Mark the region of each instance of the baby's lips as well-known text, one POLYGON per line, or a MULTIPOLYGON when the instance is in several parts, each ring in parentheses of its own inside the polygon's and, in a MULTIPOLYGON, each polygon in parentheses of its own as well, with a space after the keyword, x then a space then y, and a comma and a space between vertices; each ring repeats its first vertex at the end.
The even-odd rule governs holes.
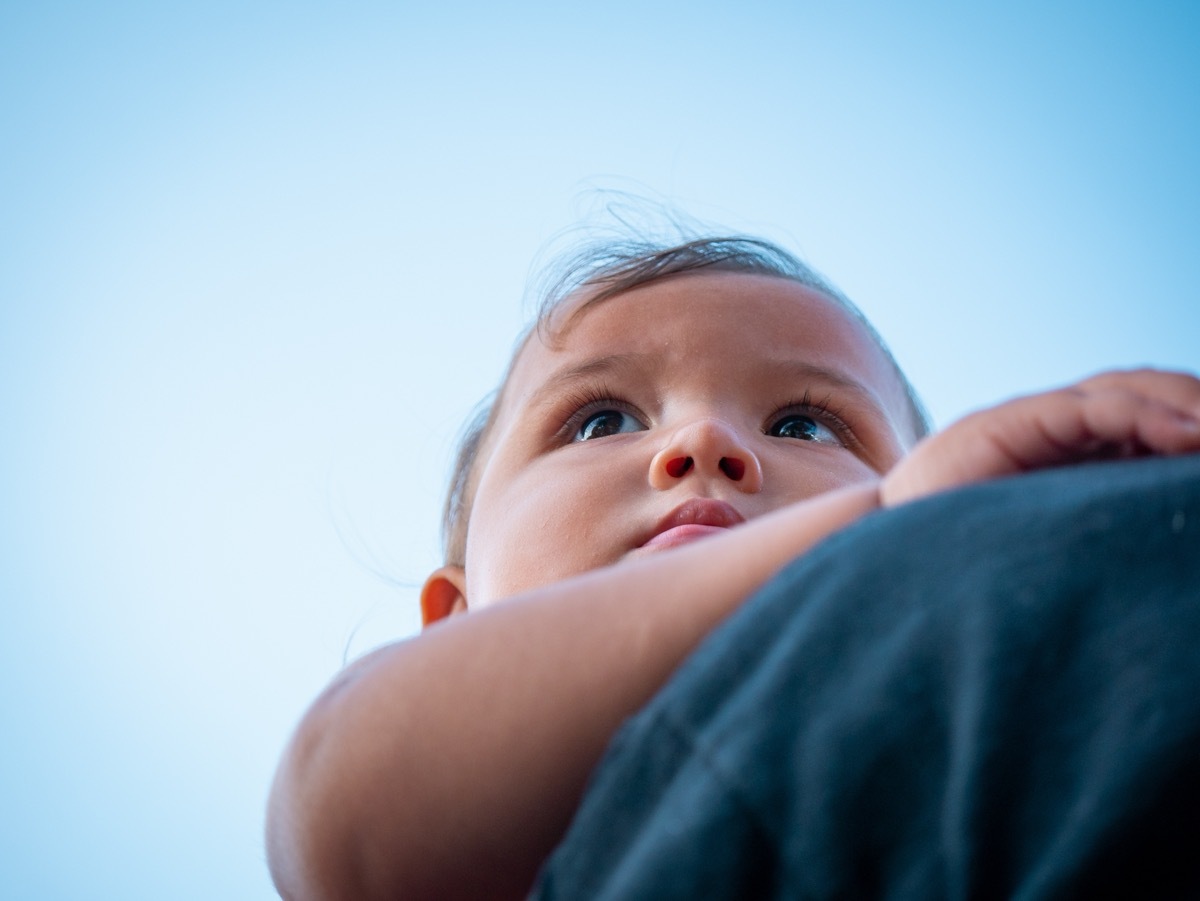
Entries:
POLYGON ((641 549, 646 550, 661 550, 689 543, 695 540, 726 531, 728 527, 691 524, 687 524, 673 527, 656 535, 643 545, 641 549))
POLYGON ((675 508, 658 522, 641 547, 656 548, 675 546, 743 523, 746 519, 733 506, 723 501, 709 498, 691 498, 675 508))

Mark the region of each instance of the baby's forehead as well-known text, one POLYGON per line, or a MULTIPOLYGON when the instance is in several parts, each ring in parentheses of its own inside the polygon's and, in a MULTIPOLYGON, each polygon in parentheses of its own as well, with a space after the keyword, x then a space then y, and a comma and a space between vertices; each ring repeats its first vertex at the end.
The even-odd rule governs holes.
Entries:
POLYGON ((863 317, 848 303, 801 282, 779 276, 730 272, 704 272, 679 275, 616 293, 586 287, 566 297, 544 315, 518 349, 500 398, 502 403, 527 392, 556 368, 635 351, 646 354, 692 351, 694 364, 717 366, 731 365, 732 347, 782 358, 794 357, 797 363, 808 362, 877 385, 882 406, 907 421, 909 402, 907 384, 884 345, 863 317), (690 332, 710 334, 717 327, 727 342, 699 341, 688 347, 690 332), (677 337, 659 340, 660 330, 677 337))
POLYGON ((798 323, 831 316, 856 324, 861 318, 854 310, 835 298, 799 282, 779 276, 725 271, 708 272, 702 271, 674 275, 614 292, 599 286, 583 286, 540 313, 534 330, 517 354, 539 344, 550 352, 585 349, 599 340, 594 320, 603 319, 600 334, 609 339, 644 338, 646 320, 683 313, 699 327, 703 324, 702 317, 723 316, 731 336, 742 331, 753 331, 757 325, 753 317, 740 315, 750 297, 757 304, 769 301, 775 311, 798 323))

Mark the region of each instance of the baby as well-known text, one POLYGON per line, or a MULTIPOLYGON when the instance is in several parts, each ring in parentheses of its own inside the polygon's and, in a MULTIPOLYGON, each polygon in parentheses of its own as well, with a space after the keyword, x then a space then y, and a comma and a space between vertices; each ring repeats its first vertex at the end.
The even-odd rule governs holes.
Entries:
POLYGON ((879 337, 848 301, 787 253, 758 239, 715 238, 670 247, 609 245, 573 261, 519 348, 493 404, 464 440, 445 513, 446 562, 425 582, 420 601, 426 632, 363 657, 340 674, 306 714, 279 768, 268 814, 268 848, 273 877, 285 899, 523 897, 570 821, 590 772, 621 722, 652 697, 691 650, 779 569, 820 540, 872 511, 977 481, 1097 458, 1200 451, 1200 380, 1154 371, 1106 374, 974 414, 932 438, 916 396, 879 337))

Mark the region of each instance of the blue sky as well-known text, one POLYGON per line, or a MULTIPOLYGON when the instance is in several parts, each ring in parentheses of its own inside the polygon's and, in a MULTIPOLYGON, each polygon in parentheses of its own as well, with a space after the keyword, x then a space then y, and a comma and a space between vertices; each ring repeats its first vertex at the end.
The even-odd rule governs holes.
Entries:
POLYGON ((46 3, 0 10, 0 650, 0 711, 9 737, 0 753, 0 887, 13 898, 272 898, 259 837, 267 788, 277 756, 302 709, 345 659, 416 628, 414 587, 437 562, 436 515, 455 434, 469 409, 497 381, 524 316, 523 286, 538 250, 597 200, 597 189, 628 190, 790 245, 855 299, 883 332, 941 425, 974 407, 1112 367, 1148 364, 1200 370, 1200 166, 1200 15, 1189 4, 950 4, 612 3, 594 7, 391 4, 46 3))

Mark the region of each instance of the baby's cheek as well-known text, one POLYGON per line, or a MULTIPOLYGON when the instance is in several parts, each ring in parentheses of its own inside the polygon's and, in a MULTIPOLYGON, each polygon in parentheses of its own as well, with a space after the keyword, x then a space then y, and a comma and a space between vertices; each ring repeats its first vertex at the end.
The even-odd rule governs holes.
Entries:
POLYGON ((467 553, 467 573, 469 600, 472 607, 484 607, 557 580, 549 564, 557 557, 545 554, 537 530, 530 530, 522 538, 510 533, 507 540, 495 541, 484 549, 481 544, 477 554, 467 553))
POLYGON ((865 462, 859 458, 843 451, 832 455, 823 465, 810 468, 799 475, 796 481, 795 499, 799 500, 817 496, 842 488, 874 481, 881 476, 865 462))

